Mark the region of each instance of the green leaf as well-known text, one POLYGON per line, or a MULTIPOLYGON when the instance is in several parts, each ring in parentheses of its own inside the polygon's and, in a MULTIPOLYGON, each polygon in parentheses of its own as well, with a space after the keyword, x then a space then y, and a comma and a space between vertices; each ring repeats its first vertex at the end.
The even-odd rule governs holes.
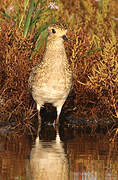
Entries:
POLYGON ((24 25, 24 37, 25 39, 29 30, 30 24, 32 19, 32 15, 34 8, 35 4, 33 0, 32 0, 28 11, 24 25))
POLYGON ((26 10, 27 7, 29 3, 29 0, 25 0, 24 3, 24 9, 26 10))
POLYGON ((43 46, 42 41, 46 40, 48 33, 47 29, 43 31, 37 40, 35 45, 35 49, 33 50, 38 50, 40 46, 41 48, 43 46))
MULTIPOLYGON (((36 24, 40 19, 41 14, 41 10, 40 10, 36 12, 34 16, 31 20, 30 27, 30 32, 32 32, 32 31, 36 25, 36 24)), ((35 9, 35 11, 36 11, 36 10, 35 9)))
POLYGON ((44 41, 46 45, 47 41, 47 38, 48 32, 46 28, 43 32, 42 31, 35 44, 34 52, 33 50, 32 56, 35 55, 36 51, 38 51, 40 47, 42 47, 44 45, 44 41))
POLYGON ((43 30, 44 31, 46 28, 47 30, 48 25, 44 24, 40 26, 34 36, 35 39, 37 39, 43 30))
POLYGON ((103 6, 103 0, 99 0, 98 2, 98 6, 99 10, 102 10, 103 6))
POLYGON ((52 24, 56 23, 56 21, 55 17, 52 17, 51 21, 51 25, 52 24))

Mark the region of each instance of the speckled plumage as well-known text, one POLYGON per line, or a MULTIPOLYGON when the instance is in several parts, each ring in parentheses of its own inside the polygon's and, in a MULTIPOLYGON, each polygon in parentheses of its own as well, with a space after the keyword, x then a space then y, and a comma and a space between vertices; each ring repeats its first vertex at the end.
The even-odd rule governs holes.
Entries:
POLYGON ((68 95, 72 85, 72 71, 69 63, 67 58, 64 46, 63 39, 66 39, 66 35, 65 37, 67 31, 63 25, 57 24, 55 24, 48 27, 48 37, 47 44, 42 62, 36 65, 32 70, 30 74, 29 81, 29 85, 32 91, 32 95, 34 99, 37 104, 37 109, 40 111, 41 106, 45 103, 50 103, 57 108, 57 124, 58 122, 59 116, 63 105, 68 95))

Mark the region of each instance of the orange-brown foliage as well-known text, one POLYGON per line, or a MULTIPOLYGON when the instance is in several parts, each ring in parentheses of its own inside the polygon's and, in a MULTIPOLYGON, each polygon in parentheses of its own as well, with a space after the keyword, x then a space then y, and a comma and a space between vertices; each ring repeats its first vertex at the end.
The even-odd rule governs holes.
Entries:
POLYGON ((28 120, 32 117, 34 113, 33 110, 35 106, 32 104, 32 100, 31 95, 29 91, 28 84, 29 73, 33 64, 40 60, 37 55, 36 57, 30 58, 33 46, 34 46, 33 43, 32 36, 30 36, 26 39, 23 39, 22 32, 21 32, 15 27, 8 26, 8 24, 3 24, 2 26, 0 40, 0 93, 0 106, 1 110, 0 111, 1 121, 14 121, 18 122, 28 120))
MULTIPOLYGON (((118 62, 117 42, 118 40, 117 30, 118 22, 112 17, 117 17, 117 10, 110 12, 111 8, 115 9, 116 2, 111 3, 106 0, 102 10, 98 8, 97 2, 92 0, 74 1, 69 1, 69 2, 61 0, 59 12, 55 12, 55 16, 58 20, 63 21, 69 25, 68 36, 70 40, 69 43, 65 43, 66 51, 71 64, 72 65, 74 82, 73 86, 74 96, 71 94, 67 101, 67 105, 69 103, 72 96, 73 102, 70 108, 71 113, 73 108, 76 109, 76 113, 77 118, 82 117, 98 119, 105 117, 112 117, 118 118, 118 98, 117 94, 118 90, 113 80, 108 78, 112 76, 117 82, 117 74, 113 68, 115 63, 118 62), (108 72, 109 76, 104 78, 104 68, 108 72), (110 66, 108 66, 110 54, 111 56, 110 61, 112 62, 110 66)), ((38 52, 33 57, 31 56, 34 48, 34 44, 33 33, 29 34, 25 40, 23 37, 23 29, 16 26, 18 25, 13 26, 11 19, 7 20, 3 18, 0 24, 0 111, 1 121, 14 121, 18 122, 19 126, 23 123, 24 120, 30 121, 36 112, 35 104, 31 97, 28 86, 28 81, 29 73, 33 65, 43 57, 44 48, 40 48, 38 52)))

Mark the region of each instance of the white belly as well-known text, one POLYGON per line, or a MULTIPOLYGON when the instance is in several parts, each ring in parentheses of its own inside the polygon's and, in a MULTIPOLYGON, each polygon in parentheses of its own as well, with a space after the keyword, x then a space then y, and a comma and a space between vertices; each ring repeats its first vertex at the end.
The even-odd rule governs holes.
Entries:
POLYGON ((56 101, 60 101, 62 99, 66 99, 67 95, 68 97, 69 89, 71 88, 67 88, 63 86, 56 85, 56 84, 48 86, 44 84, 42 85, 44 86, 34 87, 33 90, 33 94, 34 100, 38 101, 36 102, 50 103, 54 104, 56 101))

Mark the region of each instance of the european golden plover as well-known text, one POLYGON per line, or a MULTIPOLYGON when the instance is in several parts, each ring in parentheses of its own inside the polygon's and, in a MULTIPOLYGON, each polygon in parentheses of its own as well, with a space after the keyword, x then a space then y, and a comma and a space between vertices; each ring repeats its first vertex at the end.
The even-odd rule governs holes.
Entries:
POLYGON ((56 124, 58 124, 59 118, 60 113, 63 105, 68 95, 72 85, 72 71, 66 55, 64 44, 64 40, 68 40, 66 36, 67 30, 62 24, 53 24, 48 27, 48 36, 47 43, 43 59, 42 59, 41 63, 38 63, 32 70, 30 74, 29 81, 29 85, 32 92, 33 99, 34 99, 37 105, 37 109, 40 113, 40 108, 46 103, 51 103, 57 110, 57 115, 56 124))

